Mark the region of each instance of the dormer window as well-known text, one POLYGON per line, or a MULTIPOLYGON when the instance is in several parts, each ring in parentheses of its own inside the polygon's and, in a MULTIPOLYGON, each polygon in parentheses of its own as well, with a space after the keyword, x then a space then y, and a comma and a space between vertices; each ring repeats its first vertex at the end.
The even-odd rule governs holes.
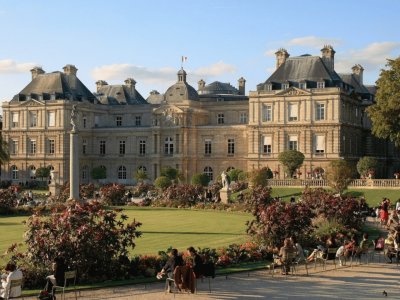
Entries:
POLYGON ((307 86, 306 82, 300 82, 299 84, 299 88, 302 89, 306 89, 307 87, 307 86))
POLYGON ((318 89, 323 88, 325 88, 325 82, 324 81, 321 81, 317 82, 317 87, 318 89))
POLYGON ((282 83, 282 90, 288 89, 289 87, 289 83, 282 83))
POLYGON ((272 85, 273 84, 270 83, 266 84, 265 89, 266 87, 266 91, 272 91, 272 85))

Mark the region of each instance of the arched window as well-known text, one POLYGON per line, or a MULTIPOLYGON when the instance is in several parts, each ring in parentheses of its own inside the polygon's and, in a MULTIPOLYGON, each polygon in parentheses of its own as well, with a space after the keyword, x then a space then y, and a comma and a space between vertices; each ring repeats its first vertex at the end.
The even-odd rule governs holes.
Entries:
POLYGON ((147 170, 145 166, 139 166, 138 169, 139 171, 143 171, 146 175, 147 174, 147 170))
POLYGON ((18 169, 14 164, 11 168, 11 176, 12 180, 18 180, 18 169))
POLYGON ((126 179, 126 167, 124 166, 120 166, 118 169, 118 179, 126 179))
POLYGON ((36 167, 32 165, 32 166, 29 167, 29 175, 30 179, 36 179, 36 167))
POLYGON ((106 177, 107 179, 107 169, 104 165, 100 165, 99 167, 105 170, 106 177))
POLYGON ((166 139, 165 137, 164 150, 164 154, 167 155, 173 155, 174 150, 174 146, 173 139, 171 137, 167 137, 166 139))
POLYGON ((227 172, 232 171, 230 170, 236 169, 232 166, 229 166, 226 171, 227 172))
POLYGON ((211 182, 213 179, 213 169, 211 167, 207 166, 204 169, 204 174, 206 174, 209 178, 211 182))
POLYGON ((88 165, 87 167, 86 165, 82 167, 82 179, 84 180, 88 178, 88 165))

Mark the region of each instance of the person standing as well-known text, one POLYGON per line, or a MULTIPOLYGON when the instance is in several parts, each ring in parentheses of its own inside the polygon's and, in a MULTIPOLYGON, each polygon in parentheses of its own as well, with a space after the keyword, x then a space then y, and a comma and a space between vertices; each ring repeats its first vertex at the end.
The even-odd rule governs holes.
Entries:
POLYGON ((199 254, 198 254, 194 248, 195 247, 190 247, 187 249, 189 254, 193 260, 192 267, 194 272, 196 276, 196 278, 198 278, 202 275, 203 267, 203 261, 199 254))

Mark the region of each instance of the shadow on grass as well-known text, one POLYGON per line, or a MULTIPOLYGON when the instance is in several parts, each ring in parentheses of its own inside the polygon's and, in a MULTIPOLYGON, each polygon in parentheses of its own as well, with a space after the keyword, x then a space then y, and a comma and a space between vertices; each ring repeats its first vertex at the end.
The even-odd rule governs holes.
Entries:
POLYGON ((237 236, 241 236, 246 234, 236 233, 228 233, 206 232, 187 232, 175 231, 171 232, 157 231, 141 231, 142 233, 151 234, 174 234, 193 235, 222 235, 227 236, 225 235, 237 236))
POLYGON ((14 226, 23 225, 23 223, 21 222, 8 222, 6 223, 0 222, 0 226, 14 226))
POLYGON ((360 191, 348 191, 344 194, 347 196, 357 197, 361 197, 364 196, 364 193, 360 191))

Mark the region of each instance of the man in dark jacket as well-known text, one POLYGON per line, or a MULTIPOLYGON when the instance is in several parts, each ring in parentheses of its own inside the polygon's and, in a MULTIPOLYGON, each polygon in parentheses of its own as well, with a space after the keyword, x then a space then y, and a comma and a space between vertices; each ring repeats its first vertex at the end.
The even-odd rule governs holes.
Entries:
MULTIPOLYGON (((178 250, 176 249, 172 249, 169 253, 169 257, 166 263, 163 267, 161 271, 157 274, 157 278, 161 278, 163 274, 167 274, 168 278, 173 279, 174 277, 174 271, 177 266, 181 266, 183 265, 183 261, 182 257, 178 254, 178 250)), ((171 281, 169 281, 169 284, 168 291, 170 291, 171 285, 171 281)))
POLYGON ((196 276, 196 278, 198 278, 202 275, 203 267, 203 261, 199 254, 198 254, 194 248, 195 247, 190 247, 186 250, 188 250, 189 254, 192 258, 193 262, 192 263, 192 267, 194 272, 196 276))

